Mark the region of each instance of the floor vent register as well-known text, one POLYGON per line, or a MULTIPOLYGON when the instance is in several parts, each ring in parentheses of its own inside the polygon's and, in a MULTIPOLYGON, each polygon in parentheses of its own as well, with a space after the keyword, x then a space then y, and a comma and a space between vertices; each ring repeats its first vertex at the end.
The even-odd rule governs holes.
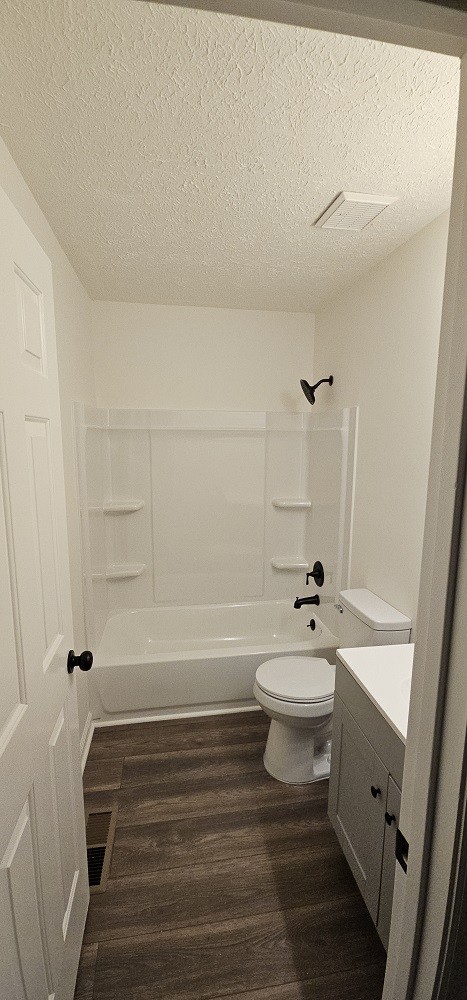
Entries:
POLYGON ((106 887, 110 866, 115 833, 116 819, 116 809, 114 810, 98 810, 88 812, 86 818, 86 830, 88 877, 91 892, 104 891, 106 887))

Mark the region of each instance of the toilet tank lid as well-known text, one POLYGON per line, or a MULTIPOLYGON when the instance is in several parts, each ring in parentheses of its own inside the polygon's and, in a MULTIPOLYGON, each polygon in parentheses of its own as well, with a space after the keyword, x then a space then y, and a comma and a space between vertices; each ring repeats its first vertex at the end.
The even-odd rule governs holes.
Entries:
POLYGON ((406 616, 398 611, 383 600, 365 588, 358 588, 341 591, 339 597, 341 604, 374 630, 389 631, 399 631, 411 629, 412 621, 406 616))

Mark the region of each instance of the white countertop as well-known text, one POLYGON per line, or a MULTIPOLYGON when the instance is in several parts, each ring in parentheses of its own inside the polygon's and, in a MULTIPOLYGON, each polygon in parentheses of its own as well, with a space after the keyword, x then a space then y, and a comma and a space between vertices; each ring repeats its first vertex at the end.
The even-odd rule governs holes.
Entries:
POLYGON ((400 738, 406 743, 414 649, 414 644, 363 647, 336 650, 339 658, 400 738))

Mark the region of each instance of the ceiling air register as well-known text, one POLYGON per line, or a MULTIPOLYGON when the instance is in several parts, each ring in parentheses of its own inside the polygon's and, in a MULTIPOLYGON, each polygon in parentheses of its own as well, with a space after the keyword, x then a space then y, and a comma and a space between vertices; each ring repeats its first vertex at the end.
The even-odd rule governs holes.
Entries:
POLYGON ((363 229, 391 204, 398 199, 392 196, 365 194, 345 191, 340 193, 314 223, 315 227, 340 230, 359 231, 363 229))

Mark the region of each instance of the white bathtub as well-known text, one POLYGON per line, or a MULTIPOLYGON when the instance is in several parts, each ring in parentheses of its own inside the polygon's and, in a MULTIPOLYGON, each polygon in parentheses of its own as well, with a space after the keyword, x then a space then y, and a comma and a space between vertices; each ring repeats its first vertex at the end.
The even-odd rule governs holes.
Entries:
POLYGON ((289 654, 324 656, 334 663, 337 640, 313 613, 314 608, 294 609, 291 601, 263 602, 192 607, 167 607, 124 612, 109 619, 95 657, 90 679, 94 716, 100 718, 156 717, 210 711, 232 710, 255 705, 252 692, 256 669, 265 659, 289 654), (306 627, 312 615, 316 622, 315 632, 306 627))

